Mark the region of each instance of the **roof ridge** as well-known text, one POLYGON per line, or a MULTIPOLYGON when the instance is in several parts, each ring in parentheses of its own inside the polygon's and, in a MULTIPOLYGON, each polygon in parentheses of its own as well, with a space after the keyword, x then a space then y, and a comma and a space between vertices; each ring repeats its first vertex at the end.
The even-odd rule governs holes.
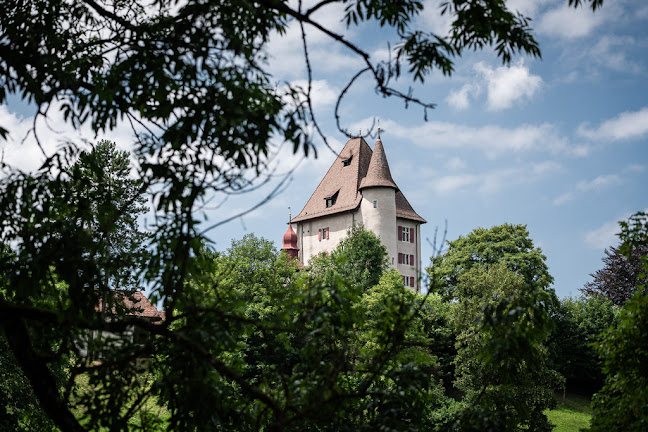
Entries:
POLYGON ((366 152, 367 148, 371 153, 371 149, 362 136, 349 139, 337 156, 325 175, 321 180, 301 211, 291 222, 295 222, 354 209, 359 205, 358 194, 358 189, 365 159, 371 157, 366 152), (335 194, 336 190, 342 192, 337 199, 337 205, 333 204, 329 207, 325 207, 325 198, 331 198, 326 195, 335 194), (339 161, 343 162, 347 159, 351 166, 338 164, 339 161), (354 171, 342 171, 351 169, 354 171))

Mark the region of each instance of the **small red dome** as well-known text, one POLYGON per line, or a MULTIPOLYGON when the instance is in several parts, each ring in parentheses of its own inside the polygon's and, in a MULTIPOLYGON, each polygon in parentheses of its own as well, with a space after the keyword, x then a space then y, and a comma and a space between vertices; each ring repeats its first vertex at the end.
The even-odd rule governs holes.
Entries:
POLYGON ((282 249, 297 249, 297 244, 298 240, 297 235, 292 228, 290 224, 287 230, 283 237, 283 244, 282 249))

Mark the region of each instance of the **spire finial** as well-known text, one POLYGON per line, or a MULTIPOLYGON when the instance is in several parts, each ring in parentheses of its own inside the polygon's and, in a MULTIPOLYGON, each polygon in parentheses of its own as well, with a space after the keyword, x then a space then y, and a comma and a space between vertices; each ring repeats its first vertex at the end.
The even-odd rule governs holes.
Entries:
POLYGON ((289 213, 289 223, 291 223, 292 218, 291 211, 291 207, 288 207, 289 213))
POLYGON ((360 128, 359 131, 359 137, 362 137, 362 132, 360 128))
POLYGON ((380 139, 381 128, 380 125, 380 121, 378 118, 378 139, 380 139))

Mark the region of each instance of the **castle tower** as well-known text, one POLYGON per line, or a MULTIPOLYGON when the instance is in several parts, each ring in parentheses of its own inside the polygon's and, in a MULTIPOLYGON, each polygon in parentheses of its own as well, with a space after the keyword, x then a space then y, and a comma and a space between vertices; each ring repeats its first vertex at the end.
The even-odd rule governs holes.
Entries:
POLYGON ((291 258, 296 259, 298 258, 299 250, 297 243, 298 243, 298 238, 292 227, 292 224, 289 223, 287 230, 283 237, 282 242, 282 250, 286 252, 291 258))
POLYGON ((362 180, 359 187, 362 197, 360 205, 360 215, 365 227, 373 232, 380 238, 390 257, 397 257, 396 228, 396 201, 395 196, 398 188, 392 178, 382 142, 379 137, 375 145, 366 176, 362 180))
MULTIPOLYGON (((415 212, 392 177, 382 141, 379 137, 373 151, 361 136, 348 141, 302 210, 292 221, 296 226, 298 257, 305 266, 310 259, 320 253, 332 251, 342 239, 346 237, 347 230, 356 223, 361 223, 380 238, 388 253, 390 266, 401 273, 405 286, 420 290, 421 260, 421 244, 420 225, 427 222, 415 212)), ((290 226, 284 237, 284 246, 290 235, 290 226)))

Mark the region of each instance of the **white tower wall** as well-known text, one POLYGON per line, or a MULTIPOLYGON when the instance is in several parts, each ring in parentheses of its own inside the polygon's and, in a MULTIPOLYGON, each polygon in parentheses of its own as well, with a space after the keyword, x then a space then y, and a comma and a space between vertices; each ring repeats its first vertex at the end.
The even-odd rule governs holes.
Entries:
POLYGON ((360 204, 360 218, 366 229, 373 231, 379 237, 386 248, 389 256, 389 265, 394 268, 397 261, 397 236, 396 211, 395 190, 390 187, 370 187, 362 190, 362 200, 360 204))

